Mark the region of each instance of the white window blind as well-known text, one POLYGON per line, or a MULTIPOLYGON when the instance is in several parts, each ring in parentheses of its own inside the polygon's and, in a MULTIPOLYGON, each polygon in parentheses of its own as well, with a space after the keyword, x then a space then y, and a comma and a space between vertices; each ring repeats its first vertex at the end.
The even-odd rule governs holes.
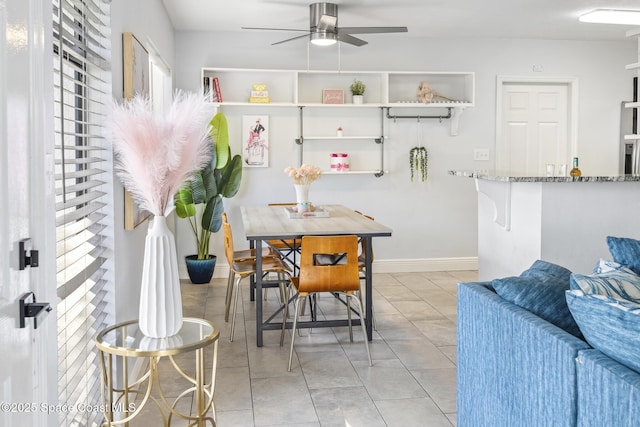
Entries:
POLYGON ((111 74, 110 67, 111 45, 109 0, 53 0, 53 31, 56 155, 55 159, 58 323, 58 363, 60 404, 67 404, 72 411, 60 411, 59 422, 60 426, 99 426, 104 414, 99 411, 82 411, 83 405, 99 405, 101 401, 101 387, 99 365, 94 339, 97 332, 114 321, 107 304, 113 296, 108 245, 112 242, 112 222, 109 212, 112 199, 111 182, 111 151, 104 139, 103 127, 106 110, 111 101, 111 74))

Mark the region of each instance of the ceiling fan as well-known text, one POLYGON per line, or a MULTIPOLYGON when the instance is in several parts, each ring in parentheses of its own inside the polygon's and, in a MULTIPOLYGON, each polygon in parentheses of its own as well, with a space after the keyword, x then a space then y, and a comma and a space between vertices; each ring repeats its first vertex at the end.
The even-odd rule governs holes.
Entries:
POLYGON ((273 45, 276 45, 307 37, 310 38, 311 43, 322 46, 326 46, 331 45, 339 41, 360 47, 368 43, 363 40, 352 36, 352 34, 385 33, 391 33, 408 32, 407 27, 338 27, 338 5, 333 3, 313 3, 309 5, 310 9, 310 29, 306 30, 295 29, 275 28, 241 27, 244 29, 265 30, 286 31, 303 31, 305 34, 273 43, 273 45))

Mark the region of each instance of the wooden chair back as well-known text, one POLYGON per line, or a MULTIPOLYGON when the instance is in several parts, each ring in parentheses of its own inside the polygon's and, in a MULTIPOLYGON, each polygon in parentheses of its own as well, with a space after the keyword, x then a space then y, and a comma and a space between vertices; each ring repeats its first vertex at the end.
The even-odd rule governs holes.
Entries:
POLYGON ((307 293, 318 292, 356 291, 360 289, 360 283, 358 267, 358 238, 354 235, 346 236, 303 236, 301 247, 301 260, 298 284, 298 291, 307 293), (332 264, 321 264, 317 258, 326 256, 339 257, 343 254, 345 255, 340 263, 332 264))
POLYGON ((228 263, 231 268, 233 268, 234 254, 233 236, 232 232, 231 227, 227 219, 226 213, 222 213, 222 222, 224 233, 224 239, 225 255, 228 263))

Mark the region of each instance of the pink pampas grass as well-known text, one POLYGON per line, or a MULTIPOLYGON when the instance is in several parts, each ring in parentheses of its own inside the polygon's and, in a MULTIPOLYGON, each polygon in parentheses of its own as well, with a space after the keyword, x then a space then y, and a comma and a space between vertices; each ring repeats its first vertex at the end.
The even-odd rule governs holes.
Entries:
POLYGON ((168 215, 173 196, 193 173, 203 167, 210 161, 212 145, 209 135, 209 123, 215 112, 215 107, 204 98, 192 93, 176 92, 174 101, 167 114, 154 113, 148 97, 138 95, 121 105, 114 103, 109 128, 114 151, 116 172, 125 187, 132 195, 135 202, 142 208, 157 216, 168 215))

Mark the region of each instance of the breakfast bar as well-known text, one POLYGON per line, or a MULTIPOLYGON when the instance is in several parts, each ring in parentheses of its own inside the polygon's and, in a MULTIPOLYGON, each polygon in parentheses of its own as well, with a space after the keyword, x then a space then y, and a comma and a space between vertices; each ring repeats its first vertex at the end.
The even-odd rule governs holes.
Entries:
POLYGON ((474 179, 478 196, 478 258, 479 280, 488 280, 498 277, 518 275, 539 258, 556 263, 578 273, 591 273, 594 261, 600 258, 610 259, 605 236, 620 236, 640 238, 640 224, 637 216, 640 211, 640 175, 563 177, 523 176, 517 174, 482 171, 450 171, 451 175, 474 179))

